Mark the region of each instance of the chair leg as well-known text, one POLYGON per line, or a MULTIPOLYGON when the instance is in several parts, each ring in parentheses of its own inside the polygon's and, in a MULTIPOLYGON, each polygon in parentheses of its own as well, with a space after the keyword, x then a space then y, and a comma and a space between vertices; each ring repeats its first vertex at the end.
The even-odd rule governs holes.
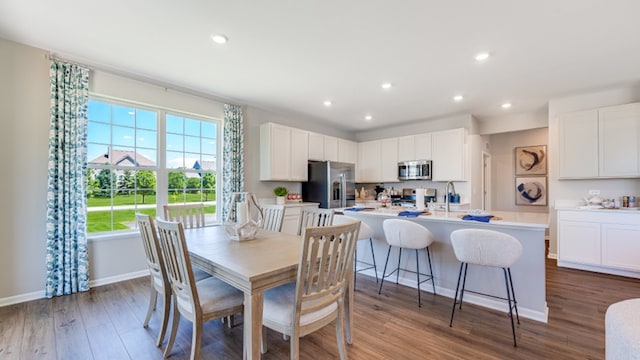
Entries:
POLYGON ((462 307, 463 299, 465 290, 467 273, 468 267, 468 263, 465 263, 464 269, 464 273, 462 281, 462 287, 460 297, 460 301, 459 308, 461 311, 462 307))
POLYGON ((518 311, 517 302, 514 290, 510 268, 507 268, 508 275, 511 288, 511 293, 512 295, 514 308, 516 313, 517 323, 520 324, 518 311))
POLYGON ((358 261, 357 252, 357 242, 356 244, 356 248, 354 251, 354 258, 353 265, 354 288, 356 287, 356 283, 357 265, 358 261))
POLYGON ((336 339, 338 347, 340 358, 342 360, 346 360, 346 353, 345 351, 346 345, 344 333, 345 323, 345 317, 344 300, 338 300, 339 302, 337 318, 335 321, 336 325, 336 339))
MULTIPOLYGON (((151 288, 150 299, 148 309, 145 320, 143 324, 143 328, 147 328, 152 314, 156 307, 158 293, 152 284, 151 288)), ((152 280, 153 282, 153 277, 152 280)))
POLYGON ((430 251, 428 246, 426 249, 426 250, 428 261, 431 279, 433 287, 433 294, 436 295, 435 282, 433 274, 431 261, 430 256, 430 251))
POLYGON ((190 360, 194 360, 199 359, 199 353, 201 344, 202 330, 203 327, 202 320, 203 319, 197 318, 193 320, 193 329, 192 338, 191 353, 190 360))
POLYGON ((172 297, 174 306, 173 307, 172 321, 172 325, 168 342, 164 352, 164 358, 167 358, 171 352, 176 336, 179 322, 180 314, 178 308, 175 304, 176 304, 175 297, 172 297))
POLYGON ((451 328, 453 320, 456 306, 457 298, 460 285, 464 264, 465 263, 461 263, 457 283, 455 294, 453 299, 453 303, 450 321, 449 327, 450 326, 451 328))
POLYGON ((511 294, 509 284, 509 279, 508 274, 506 268, 503 268, 503 270, 505 281, 505 286, 507 294, 507 298, 509 310, 509 316, 511 323, 512 333, 513 337, 514 347, 517 347, 516 339, 515 328, 513 317, 513 310, 511 300, 511 294))
POLYGON ((261 354, 263 354, 267 353, 268 349, 267 338, 267 330, 268 328, 266 326, 262 326, 262 330, 261 349, 261 354))
POLYGON ((164 303, 163 306, 162 323, 156 345, 160 347, 164 339, 169 320, 169 314, 171 306, 171 296, 169 292, 165 292, 163 299, 164 303))
POLYGON ((421 297, 420 284, 420 280, 419 276, 420 274, 419 270, 419 266, 418 249, 415 249, 416 259, 416 277, 417 281, 418 299, 418 304, 420 308, 421 306, 421 297))
POLYGON ((399 248, 398 263, 397 267, 396 280, 396 284, 400 283, 399 282, 399 280, 400 264, 401 260, 402 248, 399 248))
POLYGON ((381 279, 379 291, 379 296, 381 293, 382 288, 384 281, 384 279, 386 275, 386 270, 388 263, 389 258, 391 249, 391 246, 389 246, 387 255, 383 272, 381 279))
POLYGON ((372 256, 372 260, 373 264, 375 277, 376 279, 376 283, 378 283, 377 268, 375 260, 375 256, 373 247, 372 238, 369 238, 370 247, 372 256))
POLYGON ((299 337, 297 333, 293 334, 292 335, 290 341, 290 359, 293 360, 299 360, 299 337))

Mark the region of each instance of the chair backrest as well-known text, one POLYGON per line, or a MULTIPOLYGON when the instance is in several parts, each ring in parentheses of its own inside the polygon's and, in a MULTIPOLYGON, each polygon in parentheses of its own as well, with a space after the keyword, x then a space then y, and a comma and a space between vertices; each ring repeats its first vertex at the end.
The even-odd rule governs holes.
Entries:
POLYGON ((328 226, 332 224, 335 211, 332 209, 325 209, 315 208, 311 209, 307 208, 303 208, 301 211, 300 220, 297 232, 298 235, 301 235, 305 227, 319 227, 328 226))
POLYGON ((170 285, 166 270, 165 264, 158 239, 154 222, 151 216, 144 214, 136 213, 137 224, 140 232, 146 257, 147 264, 151 273, 153 280, 153 285, 160 293, 164 293, 170 289, 170 285))
POLYGON ((263 217, 263 221, 262 228, 268 230, 273 231, 280 232, 282 228, 284 215, 284 205, 262 205, 263 217))
POLYGON ((164 205, 164 217, 166 221, 181 222, 184 228, 197 228, 204 227, 205 223, 204 215, 205 211, 204 204, 200 203, 192 203, 188 204, 172 204, 164 205))
POLYGON ((201 311, 190 259, 186 245, 182 223, 165 221, 158 219, 157 224, 160 245, 167 269, 167 273, 175 299, 175 303, 178 307, 181 313, 194 322, 196 312, 201 311))
MULTIPOLYGON (((363 222, 360 222, 359 235, 358 239, 360 240, 365 239, 369 239, 373 237, 373 231, 370 226, 363 222)), ((350 223, 356 221, 360 221, 357 219, 346 215, 334 214, 332 225, 338 225, 350 223)))
POLYGON ((522 253, 522 245, 516 238, 508 234, 492 230, 478 229, 460 229, 452 232, 450 236, 453 249, 456 257, 459 261, 473 264, 506 268, 510 267, 518 260, 522 253))
POLYGON ((402 219, 388 219, 383 222, 383 228, 386 240, 390 245, 403 248, 418 249, 422 249, 432 244, 434 240, 434 236, 428 229, 421 225, 411 221, 402 219))
POLYGON ((356 221, 349 224, 319 227, 305 227, 302 233, 303 241, 297 275, 295 302, 294 326, 300 323, 301 316, 327 307, 339 300, 344 294, 349 272, 353 266, 353 261, 355 246, 357 241, 360 222, 356 221))

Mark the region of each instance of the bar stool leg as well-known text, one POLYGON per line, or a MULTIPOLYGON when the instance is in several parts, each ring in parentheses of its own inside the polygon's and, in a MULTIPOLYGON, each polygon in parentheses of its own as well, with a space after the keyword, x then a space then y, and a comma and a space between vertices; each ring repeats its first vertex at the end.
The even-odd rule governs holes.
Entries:
POLYGON ((460 298, 460 302, 459 309, 461 310, 462 308, 463 298, 465 290, 467 273, 468 267, 468 263, 465 263, 464 269, 464 273, 462 281, 462 286, 460 298))
POLYGON ((372 260, 373 264, 375 277, 376 279, 376 283, 378 283, 377 268, 375 260, 375 256, 373 247, 372 238, 369 238, 370 247, 372 256, 372 260))
POLYGON ((386 270, 388 263, 389 258, 391 249, 391 246, 389 246, 389 247, 384 267, 383 272, 381 279, 379 291, 379 295, 381 294, 381 290, 383 285, 384 279, 386 275, 386 270))
POLYGON ((454 316, 456 305, 460 283, 462 276, 463 268, 465 263, 461 263, 460 266, 459 274, 458 278, 457 283, 455 294, 453 299, 453 303, 451 315, 450 322, 449 326, 452 327, 452 324, 454 316))
POLYGON ((511 303, 511 292, 509 286, 509 279, 508 274, 506 268, 503 268, 503 270, 505 281, 505 285, 507 294, 507 298, 509 309, 509 316, 511 323, 513 339, 514 343, 514 347, 517 347, 516 339, 515 328, 513 317, 513 309, 511 303))
POLYGON ((420 308, 421 306, 421 297, 420 284, 420 280, 419 276, 420 274, 419 270, 419 266, 418 249, 415 249, 416 259, 416 276, 417 280, 418 300, 418 304, 420 308))
POLYGON ((426 249, 428 261, 430 273, 432 283, 433 287, 433 294, 436 295, 435 283, 433 275, 432 267, 431 263, 429 247, 426 248, 426 249))
POLYGON ((520 324, 518 311, 517 302, 514 290, 510 268, 507 268, 508 275, 511 288, 511 292, 513 300, 514 308, 516 313, 517 323, 520 324))
POLYGON ((400 283, 399 282, 399 278, 400 264, 401 259, 402 249, 403 248, 399 247, 398 262, 398 263, 396 271, 396 284, 400 283))

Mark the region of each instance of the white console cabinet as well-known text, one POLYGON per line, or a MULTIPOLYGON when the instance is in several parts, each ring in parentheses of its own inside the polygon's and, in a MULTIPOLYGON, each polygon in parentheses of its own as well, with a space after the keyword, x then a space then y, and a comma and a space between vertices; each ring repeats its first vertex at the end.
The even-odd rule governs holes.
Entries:
POLYGON ((640 212, 636 211, 610 210, 590 211, 566 209, 558 209, 558 266, 566 267, 640 278, 640 212))

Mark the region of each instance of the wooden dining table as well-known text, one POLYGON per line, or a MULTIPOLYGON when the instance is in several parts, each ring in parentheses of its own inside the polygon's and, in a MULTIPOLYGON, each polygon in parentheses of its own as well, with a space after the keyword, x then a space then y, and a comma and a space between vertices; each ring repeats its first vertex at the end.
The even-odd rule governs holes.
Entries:
MULTIPOLYGON (((210 274, 219 278, 240 290, 244 293, 244 353, 246 359, 260 359, 260 348, 262 325, 264 291, 271 288, 296 280, 302 241, 301 236, 263 230, 259 230, 254 239, 242 241, 233 240, 227 235, 223 226, 184 229, 186 241, 192 264, 200 267, 210 274)), ((351 322, 353 315, 353 281, 349 281, 349 287, 346 298, 346 332, 347 343, 351 344, 351 322)), ((353 277, 352 272, 349 279, 353 277)))

